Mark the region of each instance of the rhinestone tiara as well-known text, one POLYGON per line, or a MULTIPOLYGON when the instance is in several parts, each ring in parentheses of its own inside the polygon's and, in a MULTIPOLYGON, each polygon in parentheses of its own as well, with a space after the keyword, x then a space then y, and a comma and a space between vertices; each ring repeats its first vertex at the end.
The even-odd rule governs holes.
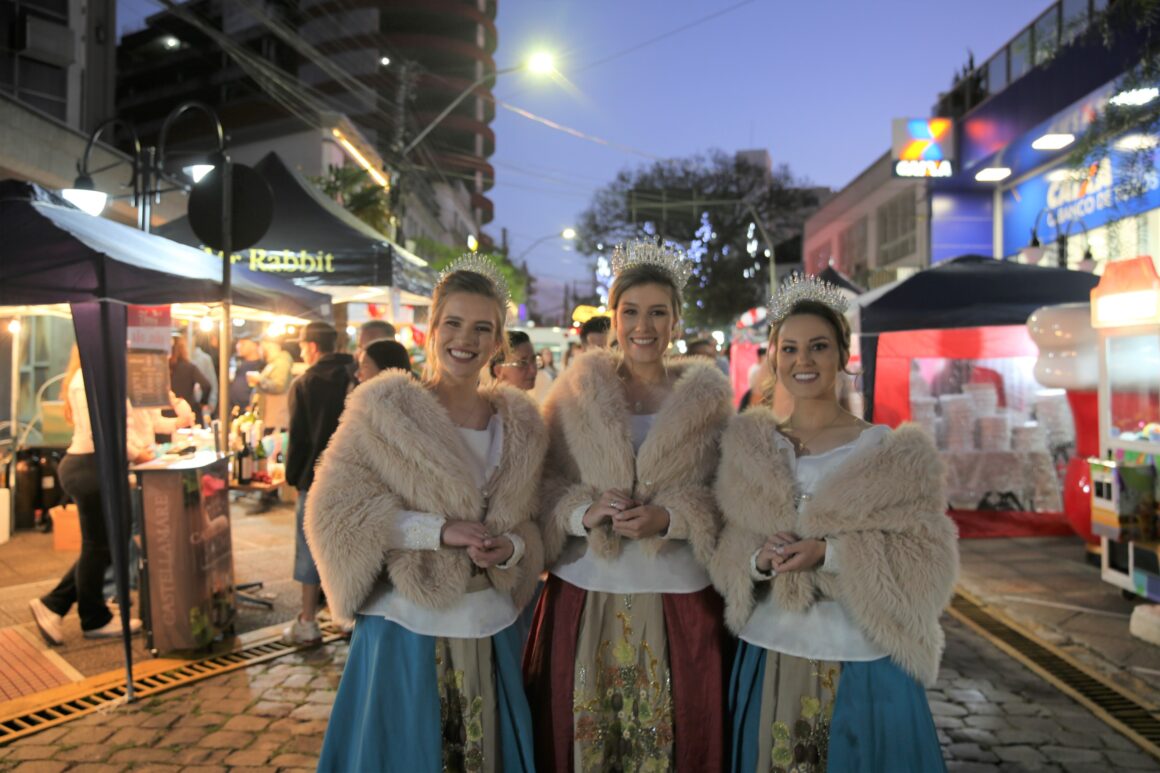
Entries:
POLYGON ((780 323, 790 314, 795 306, 804 301, 811 301, 823 304, 839 314, 844 314, 848 307, 848 300, 837 286, 813 276, 794 274, 780 286, 778 292, 771 297, 768 304, 769 320, 772 324, 780 323))
POLYGON ((615 246, 611 260, 611 267, 614 276, 619 276, 624 270, 640 265, 651 265, 661 269, 670 277, 678 290, 683 290, 692 274, 693 266, 682 251, 674 247, 660 244, 650 239, 639 239, 615 246))
POLYGON ((441 285, 453 274, 459 272, 469 272, 477 274, 488 280, 495 288, 504 308, 507 309, 511 303, 511 294, 505 279, 494 262, 481 254, 473 252, 474 253, 466 253, 452 262, 440 273, 437 285, 441 285))

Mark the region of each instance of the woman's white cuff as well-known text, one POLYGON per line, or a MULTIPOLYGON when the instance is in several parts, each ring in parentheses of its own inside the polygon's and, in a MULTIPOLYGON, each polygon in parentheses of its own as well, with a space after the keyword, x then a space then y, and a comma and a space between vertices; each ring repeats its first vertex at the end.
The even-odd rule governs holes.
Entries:
POLYGON ((777 575, 775 571, 764 572, 757 567, 756 560, 762 549, 757 549, 752 555, 749 563, 750 567, 750 577, 755 581, 768 581, 777 575))
POLYGON ((510 532, 503 535, 507 537, 512 543, 513 547, 513 552, 509 559, 503 563, 496 565, 498 569, 511 569, 518 565, 525 552, 526 544, 522 537, 514 533, 510 532))
POLYGON ((592 502, 577 507, 570 515, 567 527, 567 533, 572 536, 585 537, 588 533, 583 523, 583 519, 592 502))
POLYGON ((833 538, 827 538, 824 558, 820 570, 830 574, 838 574, 840 570, 840 565, 838 545, 833 538))

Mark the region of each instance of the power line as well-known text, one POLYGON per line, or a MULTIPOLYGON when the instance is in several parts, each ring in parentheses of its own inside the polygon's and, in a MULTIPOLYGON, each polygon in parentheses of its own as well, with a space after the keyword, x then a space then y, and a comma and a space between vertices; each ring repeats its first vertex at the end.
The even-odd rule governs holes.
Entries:
POLYGON ((573 72, 579 73, 607 63, 623 57, 680 33, 732 12, 757 0, 740 0, 740 2, 714 12, 627 48, 594 61, 573 70, 573 72))

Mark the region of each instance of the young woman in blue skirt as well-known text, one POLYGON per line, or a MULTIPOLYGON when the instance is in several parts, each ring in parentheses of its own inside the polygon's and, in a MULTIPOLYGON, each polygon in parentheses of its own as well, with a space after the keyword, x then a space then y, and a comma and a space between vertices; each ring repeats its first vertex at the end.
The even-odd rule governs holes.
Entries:
POLYGON ((772 326, 769 355, 776 379, 793 396, 793 412, 782 422, 765 408, 755 408, 736 418, 724 435, 716 492, 726 522, 710 572, 726 601, 726 622, 741 640, 730 683, 730 706, 733 719, 732 770, 740 772, 928 773, 945 769, 924 686, 935 682, 944 641, 938 618, 950 598, 958 566, 956 533, 945 509, 942 469, 936 449, 918 428, 871 426, 843 409, 836 398, 836 383, 849 358, 850 333, 843 314, 845 303, 834 287, 809 279, 789 285, 771 304, 772 326))
POLYGON ((522 392, 509 387, 480 390, 480 371, 506 340, 504 322, 508 299, 503 280, 485 259, 461 259, 438 283, 433 297, 425 379, 418 383, 408 373, 384 372, 357 388, 349 398, 341 423, 322 459, 307 502, 306 530, 334 618, 356 621, 349 654, 320 756, 320 771, 533 771, 531 718, 519 671, 523 640, 514 623, 530 598, 543 565, 541 537, 533 519, 547 437, 535 404, 522 392))

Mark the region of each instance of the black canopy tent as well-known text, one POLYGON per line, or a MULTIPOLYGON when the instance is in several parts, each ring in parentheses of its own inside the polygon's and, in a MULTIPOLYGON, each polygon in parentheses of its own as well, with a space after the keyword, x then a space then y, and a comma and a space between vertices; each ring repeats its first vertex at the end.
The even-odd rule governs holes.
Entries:
MULTIPOLYGON (((126 369, 127 307, 132 304, 153 305, 181 302, 216 303, 222 300, 222 262, 206 253, 113 222, 84 214, 36 185, 16 180, 0 181, 0 307, 70 304, 80 356, 98 467, 103 483, 101 497, 111 550, 124 635, 128 695, 132 696, 132 655, 129 628, 127 533, 129 502, 126 444, 126 369)), ((231 296, 234 303, 298 317, 313 316, 330 301, 328 297, 277 279, 235 267, 231 296)))
MULTIPOLYGON (((278 154, 270 151, 254 168, 269 184, 274 196, 272 221, 266 233, 253 247, 235 254, 233 264, 291 279, 294 283, 326 292, 337 302, 374 299, 374 294, 366 292, 366 288, 393 288, 404 293, 409 300, 429 299, 436 277, 423 260, 391 241, 329 198, 301 174, 287 166, 278 154)), ((200 247, 203 243, 193 232, 187 218, 180 218, 158 229, 158 233, 179 242, 200 247)))
POLYGON ((1003 261, 983 256, 968 255, 946 261, 903 280, 867 293, 856 300, 860 310, 859 334, 867 421, 873 419, 879 343, 884 334, 912 331, 1022 326, 1035 310, 1043 306, 1074 302, 1087 302, 1099 278, 1084 272, 1003 261))

